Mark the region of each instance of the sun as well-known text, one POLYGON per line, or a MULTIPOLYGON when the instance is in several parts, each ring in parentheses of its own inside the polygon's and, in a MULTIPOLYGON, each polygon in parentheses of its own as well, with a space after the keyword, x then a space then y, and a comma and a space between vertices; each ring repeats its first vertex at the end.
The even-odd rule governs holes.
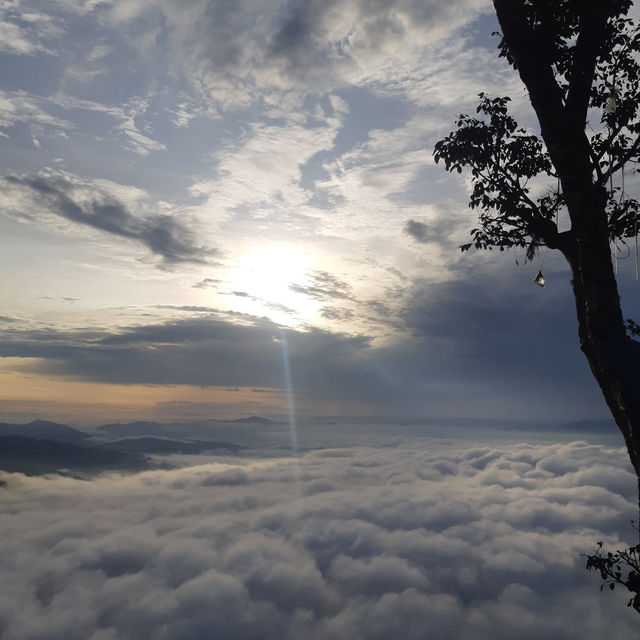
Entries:
POLYGON ((318 301, 298 290, 291 289, 293 284, 302 289, 309 284, 309 273, 315 268, 315 260, 309 253, 288 243, 276 243, 254 248, 240 255, 232 261, 226 278, 229 288, 229 292, 233 297, 233 310, 254 315, 266 316, 277 323, 292 326, 310 322, 315 318, 321 305, 318 301))

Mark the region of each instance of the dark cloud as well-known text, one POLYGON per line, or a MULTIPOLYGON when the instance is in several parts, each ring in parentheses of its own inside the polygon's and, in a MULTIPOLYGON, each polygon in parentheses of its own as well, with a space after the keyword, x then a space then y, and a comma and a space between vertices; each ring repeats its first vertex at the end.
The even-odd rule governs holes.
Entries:
POLYGON ((353 311, 347 309, 343 309, 336 307, 332 307, 326 306, 321 308, 320 313, 322 317, 330 320, 349 321, 354 319, 355 315, 353 311))
POLYGON ((468 224, 459 218, 440 217, 440 219, 426 223, 418 220, 412 219, 407 220, 403 227, 404 233, 420 244, 434 243, 434 244, 447 246, 451 244, 451 238, 458 233, 462 227, 466 233, 468 224))
POLYGON ((221 292, 226 295, 248 299, 263 305, 269 309, 276 311, 281 311, 290 314, 294 314, 295 310, 283 304, 271 302, 257 296, 252 295, 244 291, 231 291, 227 292, 221 292))
POLYGON ((621 594, 598 591, 599 577, 586 573, 582 556, 600 538, 613 547, 626 545, 634 533, 627 523, 636 511, 636 484, 622 448, 573 443, 512 444, 479 437, 469 430, 443 439, 402 437, 387 428, 384 436, 356 427, 343 447, 310 451, 296 462, 290 458, 213 457, 183 469, 151 471, 128 477, 108 476, 89 481, 3 474, 4 552, 12 560, 0 567, 3 590, 0 607, 3 634, 10 638, 135 640, 142 637, 187 640, 215 635, 219 639, 381 640, 385 638, 502 640, 547 638, 573 640, 589 637, 634 637, 638 617, 621 594), (355 446, 364 439, 369 443, 378 438, 377 446, 355 446))
POLYGON ((540 297, 532 282, 525 280, 519 288, 515 282, 504 281, 494 290, 485 279, 487 275, 480 273, 478 281, 471 271, 466 279, 434 285, 417 282, 405 293, 406 297, 401 315, 406 327, 417 337, 447 350, 456 352, 470 368, 509 367, 521 365, 536 375, 542 375, 547 361, 561 360, 572 364, 582 361, 582 355, 577 348, 577 339, 575 314, 568 291, 551 291, 540 297))
POLYGON ((346 282, 342 281, 326 271, 314 271, 309 273, 311 280, 311 285, 302 285, 294 284, 290 285, 290 289, 294 291, 323 302, 334 299, 349 300, 353 300, 353 295, 351 286, 346 282))
POLYGON ((46 208, 49 212, 75 223, 88 226, 106 233, 136 241, 142 244, 168 264, 184 262, 203 263, 217 254, 215 250, 196 245, 194 235, 174 217, 169 215, 154 215, 142 217, 134 214, 126 204, 111 194, 95 186, 91 187, 89 193, 80 198, 76 195, 80 186, 87 190, 87 185, 76 184, 67 174, 46 173, 19 176, 11 175, 2 178, 2 182, 9 187, 17 188, 26 192, 36 206, 46 208))
MULTIPOLYGON (((288 14, 272 37, 271 48, 271 55, 278 55, 284 53, 290 54, 304 50, 313 39, 314 27, 317 27, 320 18, 325 10, 322 3, 306 3, 293 0, 288 3, 288 14)), ((334 0, 326 3, 329 10, 335 4, 334 0)))
POLYGON ((374 384, 376 377, 365 362, 371 338, 364 336, 351 336, 313 329, 304 332, 281 328, 268 320, 239 315, 236 322, 212 314, 151 325, 144 325, 96 335, 95 331, 67 332, 18 330, 6 332, 0 343, 0 354, 13 356, 47 358, 49 362, 48 369, 62 375, 73 375, 93 380, 123 383, 190 384, 198 385, 276 387, 283 386, 283 341, 286 341, 296 387, 304 392, 316 391, 326 393, 341 386, 356 391, 360 386, 374 384))
POLYGON ((274 311, 280 311, 292 315, 293 315, 297 312, 293 309, 283 304, 270 302, 259 299, 258 300, 268 308, 274 311))
POLYGON ((386 304, 378 300, 370 300, 365 303, 367 307, 372 311, 378 316, 382 318, 386 318, 388 320, 393 320, 396 314, 396 311, 392 309, 386 304))
MULTIPOLYGON (((271 321, 237 313, 222 314, 208 307, 186 307, 181 310, 195 315, 161 323, 110 330, 89 329, 74 331, 23 328, 8 324, 0 339, 0 355, 44 360, 29 365, 43 372, 117 383, 183 384, 273 388, 284 388, 282 338, 287 341, 295 392, 314 402, 337 401, 344 407, 365 403, 379 414, 400 416, 551 419, 564 421, 607 416, 607 409, 577 344, 574 312, 570 300, 569 283, 550 272, 550 285, 540 292, 524 272, 513 269, 511 278, 496 279, 487 268, 465 273, 465 279, 437 284, 417 281, 380 300, 371 300, 352 311, 403 336, 383 342, 363 335, 348 335, 317 329, 283 329, 271 321)), ((336 321, 351 311, 330 305, 322 311, 336 321)))
POLYGON ((195 305, 153 305, 153 308, 160 309, 166 309, 189 312, 202 313, 216 313, 220 310, 214 307, 201 306, 195 305))
POLYGON ((410 236, 419 243, 425 243, 429 241, 429 229, 427 224, 411 219, 405 223, 404 228, 405 233, 410 236))
POLYGON ((222 281, 218 279, 206 278, 194 284, 193 287, 202 289, 211 288, 217 288, 218 284, 222 281))
POLYGON ((388 267, 387 266, 386 271, 398 278, 400 281, 405 282, 408 280, 408 276, 407 276, 395 267, 388 267))
POLYGON ((269 36, 267 60, 275 60, 282 63, 287 74, 305 81, 327 75, 327 70, 337 71, 341 65, 348 65, 366 60, 366 52, 377 53, 386 46, 393 48, 399 42, 407 42, 410 47, 411 36, 429 29, 433 38, 444 24, 453 25, 464 23, 480 7, 476 2, 444 3, 435 0, 419 3, 413 1, 381 0, 370 1, 360 0, 330 0, 323 2, 306 2, 302 0, 290 0, 286 3, 281 19, 269 36))
MULTIPOLYGON (((608 411, 578 344, 569 275, 548 257, 545 268, 549 285, 542 291, 531 282, 537 266, 515 267, 511 256, 466 255, 452 274, 458 279, 437 283, 417 279, 389 291, 381 291, 379 300, 347 301, 335 296, 320 311, 326 318, 337 321, 357 318, 389 333, 381 338, 309 328, 283 328, 264 318, 194 306, 170 307, 186 314, 174 320, 118 329, 87 328, 70 331, 49 327, 35 329, 18 323, 5 324, 0 340, 0 355, 43 359, 27 365, 43 372, 97 381, 136 383, 209 385, 231 387, 284 388, 282 338, 286 339, 295 390, 307 402, 336 402, 336 407, 361 407, 383 416, 497 418, 566 421, 608 416, 608 411)), ((627 315, 632 315, 638 299, 630 285, 623 292, 627 315)), ((326 290, 344 292, 337 279, 317 273, 326 290)))

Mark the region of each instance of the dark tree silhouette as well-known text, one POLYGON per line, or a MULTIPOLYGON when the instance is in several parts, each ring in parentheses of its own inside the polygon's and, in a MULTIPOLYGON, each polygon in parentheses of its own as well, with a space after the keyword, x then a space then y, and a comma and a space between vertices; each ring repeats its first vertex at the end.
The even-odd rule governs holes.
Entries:
MULTIPOLYGON (((609 245, 637 237, 640 225, 640 203, 624 190, 624 175, 637 172, 640 156, 640 28, 628 17, 632 0, 492 0, 502 32, 498 53, 517 71, 526 88, 540 128, 540 137, 519 126, 508 112, 509 98, 481 95, 475 115, 460 115, 456 130, 435 145, 434 156, 448 171, 470 169, 473 184, 469 205, 479 212, 479 225, 471 231, 472 241, 461 250, 523 247, 531 259, 541 246, 559 250, 570 265, 577 313, 579 342, 623 438, 637 478, 640 498, 640 343, 631 338, 640 334, 639 324, 623 319, 609 245), (559 232, 557 217, 559 210, 568 215, 571 229, 559 232)), ((597 569, 610 585, 621 584, 637 595, 639 591, 637 556, 640 546, 605 556, 600 548, 588 558, 587 567, 597 569), (626 562, 629 573, 620 572, 626 562)), ((640 599, 629 601, 640 612, 640 599)))
POLYGON ((615 173, 635 171, 640 161, 640 29, 627 16, 631 0, 493 0, 502 33, 499 52, 521 76, 540 126, 541 137, 522 129, 508 112, 509 97, 491 98, 481 93, 476 116, 459 115, 456 130, 435 145, 434 156, 450 171, 470 168, 473 185, 469 206, 479 210, 479 226, 471 231, 473 242, 460 248, 503 249, 525 246, 529 258, 542 246, 559 250, 570 264, 577 312, 580 344, 626 444, 633 467, 640 481, 640 344, 630 337, 636 323, 624 324, 611 256, 610 241, 635 238, 640 222, 640 203, 610 181, 615 173), (559 232, 555 219, 560 209, 568 211, 570 230, 559 232))
POLYGON ((630 592, 634 594, 628 601, 627 606, 633 608, 640 613, 640 545, 633 546, 627 549, 614 552, 603 552, 603 543, 599 541, 595 552, 587 556, 586 570, 594 570, 599 573, 602 580, 601 591, 607 586, 613 591, 617 585, 622 585, 630 592))

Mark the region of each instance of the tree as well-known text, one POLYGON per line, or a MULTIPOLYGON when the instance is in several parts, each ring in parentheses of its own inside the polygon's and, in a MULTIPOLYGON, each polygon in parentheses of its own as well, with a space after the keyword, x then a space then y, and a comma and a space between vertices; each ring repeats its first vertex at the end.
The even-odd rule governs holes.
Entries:
POLYGON ((617 585, 623 586, 634 595, 628 600, 627 606, 632 607, 640 614, 640 545, 636 545, 624 550, 614 552, 603 553, 603 542, 597 542, 597 548, 593 554, 587 556, 586 569, 598 572, 602 580, 601 591, 607 586, 613 591, 617 585))
POLYGON ((640 203, 619 186, 613 188, 613 175, 636 170, 640 161, 640 28, 628 16, 632 0, 492 0, 502 32, 498 53, 520 74, 540 126, 540 137, 519 126, 508 110, 509 98, 481 95, 476 116, 460 115, 456 130, 435 145, 434 156, 448 171, 471 169, 472 187, 469 206, 479 211, 479 226, 471 231, 473 241, 460 249, 525 247, 529 259, 543 246, 561 251, 571 268, 580 344, 623 438, 640 487, 640 344, 630 337, 639 326, 623 319, 609 243, 634 238, 640 229, 640 203), (563 209, 569 214, 570 230, 560 232, 556 214, 563 209))
MULTIPOLYGON (((561 251, 571 268, 580 344, 623 438, 637 478, 640 511, 640 343, 632 339, 640 334, 640 325, 631 320, 624 322, 611 256, 610 243, 636 238, 640 229, 640 203, 623 189, 625 170, 637 173, 640 160, 640 27, 628 17, 632 0, 492 0, 501 29, 500 54, 520 74, 540 126, 540 137, 522 128, 508 112, 509 98, 481 95, 475 116, 460 115, 456 130, 435 145, 434 157, 450 171, 471 168, 472 184, 469 206, 479 211, 479 226, 471 231, 472 242, 462 246, 461 250, 524 247, 530 260, 542 246, 561 251), (558 231, 558 211, 567 211, 571 229, 558 231), (615 186, 613 175, 622 174, 615 186)), ((618 583, 634 594, 628 604, 640 612, 640 545, 605 555, 600 542, 596 551, 587 557, 587 569, 595 569, 612 591, 618 583)))

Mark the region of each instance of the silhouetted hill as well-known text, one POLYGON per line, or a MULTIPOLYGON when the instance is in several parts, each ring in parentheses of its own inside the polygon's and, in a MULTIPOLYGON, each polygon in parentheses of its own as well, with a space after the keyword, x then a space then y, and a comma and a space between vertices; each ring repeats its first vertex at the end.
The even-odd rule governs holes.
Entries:
POLYGON ((267 418, 256 416, 231 420, 205 420, 193 422, 177 423, 162 423, 147 421, 140 421, 128 423, 111 423, 99 426, 96 431, 101 435, 113 438, 136 437, 146 436, 175 439, 207 440, 210 431, 214 438, 216 427, 239 425, 258 425, 263 426, 279 424, 267 418))
POLYGON ((29 438, 53 440, 58 442, 79 443, 90 437, 87 433, 63 424, 42 420, 37 420, 26 424, 4 423, 0 423, 0 436, 10 436, 15 435, 24 436, 29 438))
POLYGON ((132 452, 153 454, 170 453, 193 454, 216 450, 227 450, 235 453, 244 447, 236 444, 224 441, 205 441, 195 440, 189 441, 177 440, 147 436, 127 438, 103 444, 103 447, 124 452, 132 452))
POLYGON ((154 422, 144 421, 139 421, 128 423, 113 423, 102 425, 97 427, 97 431, 102 434, 112 437, 135 436, 164 436, 173 434, 173 430, 171 425, 154 422))
POLYGON ((618 431, 616 424, 612 419, 589 419, 572 422, 562 425, 561 429, 564 431, 588 433, 617 433, 618 431))
POLYGON ((138 471, 154 466, 146 458, 140 455, 95 447, 86 447, 73 444, 43 439, 37 439, 19 435, 0 436, 0 469, 9 472, 19 472, 28 475, 37 475, 56 472, 71 475, 78 473, 96 473, 109 470, 138 471))

